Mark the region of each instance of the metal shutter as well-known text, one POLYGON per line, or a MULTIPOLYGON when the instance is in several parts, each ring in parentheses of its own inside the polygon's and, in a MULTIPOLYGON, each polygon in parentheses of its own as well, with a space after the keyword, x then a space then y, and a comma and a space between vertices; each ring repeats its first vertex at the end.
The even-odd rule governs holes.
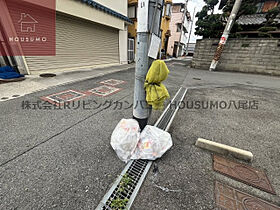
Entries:
POLYGON ((61 15, 57 15, 56 24, 56 56, 26 56, 27 64, 31 73, 37 71, 49 71, 53 70, 55 71, 63 69, 75 68, 108 64, 119 64, 119 37, 118 30, 102 25, 97 24, 87 21, 80 20, 73 17, 68 17, 61 15))

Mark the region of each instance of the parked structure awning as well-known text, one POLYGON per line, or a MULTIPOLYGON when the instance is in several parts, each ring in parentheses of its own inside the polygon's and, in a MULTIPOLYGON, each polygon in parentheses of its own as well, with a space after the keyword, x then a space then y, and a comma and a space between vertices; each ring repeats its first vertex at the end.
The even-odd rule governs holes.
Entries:
POLYGON ((96 9, 100 10, 111 15, 123 20, 129 23, 133 24, 133 21, 131 20, 127 17, 103 5, 92 0, 80 0, 81 2, 85 3, 89 6, 91 6, 96 9))

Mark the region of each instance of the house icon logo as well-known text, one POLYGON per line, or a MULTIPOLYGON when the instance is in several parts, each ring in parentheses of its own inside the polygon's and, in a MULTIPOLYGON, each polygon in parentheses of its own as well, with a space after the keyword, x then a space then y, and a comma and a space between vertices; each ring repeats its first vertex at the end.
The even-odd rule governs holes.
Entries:
POLYGON ((31 15, 23 13, 21 13, 21 18, 18 22, 21 26, 21 32, 36 32, 36 24, 38 24, 38 23, 31 15))

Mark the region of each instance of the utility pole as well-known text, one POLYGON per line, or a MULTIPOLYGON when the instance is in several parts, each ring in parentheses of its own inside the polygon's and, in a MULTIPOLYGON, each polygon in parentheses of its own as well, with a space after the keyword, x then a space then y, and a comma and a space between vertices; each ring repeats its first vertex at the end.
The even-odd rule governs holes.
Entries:
POLYGON ((184 22, 187 10, 187 8, 188 0, 186 0, 184 7, 184 10, 182 20, 181 27, 180 32, 181 30, 180 35, 177 48, 176 56, 178 57, 180 45, 181 43, 181 41, 183 30, 184 25, 183 27, 185 20, 184 22))
POLYGON ((241 5, 242 1, 243 0, 235 0, 235 4, 234 5, 231 13, 228 19, 227 24, 224 30, 223 34, 221 38, 217 49, 211 64, 209 71, 215 71, 217 65, 221 56, 223 50, 226 43, 231 30, 234 24, 236 17, 241 5))
POLYGON ((162 13, 162 9, 164 4, 164 0, 138 0, 138 14, 137 21, 138 19, 137 28, 137 38, 136 51, 137 49, 136 58, 135 80, 134 95, 133 118, 137 120, 140 126, 141 130, 146 126, 151 112, 151 107, 147 104, 146 99, 146 93, 144 87, 147 72, 153 60, 148 57, 149 48, 151 40, 152 33, 158 36, 160 35, 160 29, 162 13))
POLYGON ((187 53, 188 55, 188 51, 190 40, 193 27, 194 19, 195 19, 195 15, 196 7, 194 9, 193 15, 193 19, 190 21, 192 21, 190 30, 187 44, 187 53))

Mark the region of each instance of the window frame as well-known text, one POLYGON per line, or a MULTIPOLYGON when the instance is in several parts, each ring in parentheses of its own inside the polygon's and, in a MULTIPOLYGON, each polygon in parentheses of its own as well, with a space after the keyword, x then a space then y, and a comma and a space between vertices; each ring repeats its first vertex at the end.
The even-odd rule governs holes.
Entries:
POLYGON ((167 17, 171 17, 172 6, 171 3, 168 3, 164 6, 166 7, 165 10, 165 16, 167 17))
POLYGON ((136 19, 137 17, 137 5, 132 5, 128 7, 128 18, 132 19, 136 19), (130 9, 132 9, 132 11, 134 7, 134 16, 132 18, 130 15, 130 9))

